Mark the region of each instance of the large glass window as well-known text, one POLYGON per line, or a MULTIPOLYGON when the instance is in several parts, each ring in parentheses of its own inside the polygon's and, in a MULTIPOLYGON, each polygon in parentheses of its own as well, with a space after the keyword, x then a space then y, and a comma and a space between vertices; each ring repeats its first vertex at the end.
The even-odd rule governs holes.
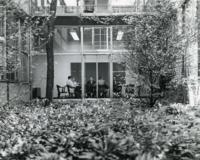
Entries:
POLYGON ((86 63, 85 66, 85 97, 88 98, 96 98, 97 96, 97 74, 96 67, 97 69, 96 63, 86 63))
POLYGON ((116 97, 120 97, 122 96, 122 92, 125 82, 126 73, 125 71, 126 67, 124 63, 113 63, 113 96, 116 97))
POLYGON ((95 5, 95 1, 93 0, 84 0, 84 12, 87 13, 93 13, 94 11, 95 5))
POLYGON ((86 98, 108 98, 109 96, 110 91, 109 88, 110 81, 109 80, 109 64, 107 63, 85 63, 85 81, 86 79, 85 86, 85 94, 86 98))
POLYGON ((63 27, 57 27, 55 32, 54 45, 54 51, 57 53, 80 53, 81 48, 80 29, 79 27, 69 27, 71 28, 63 27))
POLYGON ((107 28, 95 28, 94 31, 94 43, 95 49, 108 49, 107 46, 107 28))
POLYGON ((110 44, 109 39, 110 41, 110 29, 107 27, 85 27, 84 30, 84 43, 83 41, 84 45, 84 51, 99 50, 108 50, 110 45, 108 44, 110 44))
POLYGON ((75 78, 76 81, 80 84, 81 84, 81 63, 71 63, 71 76, 75 78))
POLYGON ((97 0, 97 10, 95 11, 99 12, 104 13, 102 12, 107 12, 108 10, 108 0, 97 0))
POLYGON ((125 42, 125 37, 128 31, 128 27, 126 26, 115 26, 117 27, 113 27, 113 50, 121 50, 125 49, 125 44, 126 40, 125 42))

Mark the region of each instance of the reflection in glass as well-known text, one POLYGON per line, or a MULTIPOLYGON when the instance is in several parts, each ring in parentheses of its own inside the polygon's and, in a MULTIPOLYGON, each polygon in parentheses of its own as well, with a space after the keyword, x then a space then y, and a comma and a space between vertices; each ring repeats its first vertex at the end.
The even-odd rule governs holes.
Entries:
POLYGON ((115 50, 119 50, 119 49, 121 50, 125 48, 124 41, 125 43, 125 34, 127 30, 127 27, 126 27, 116 26, 118 27, 113 27, 113 49, 115 50))
POLYGON ((84 0, 84 12, 87 13, 93 13, 94 12, 95 2, 94 0, 84 0))
POLYGON ((125 64, 123 63, 113 63, 113 96, 116 97, 121 97, 122 95, 122 90, 125 83, 125 75, 126 77, 125 68, 125 64))
POLYGON ((96 84, 96 63, 86 63, 85 66, 85 78, 86 82, 84 83, 86 83, 85 88, 85 92, 86 98, 95 98, 96 96, 97 87, 96 84))
POLYGON ((84 28, 83 38, 84 40, 84 51, 90 51, 94 50, 92 51, 99 50, 108 50, 109 48, 110 33, 110 29, 107 27, 87 27, 89 28, 84 28))
POLYGON ((82 93, 81 88, 81 63, 71 63, 71 75, 73 78, 75 83, 77 84, 74 90, 74 96, 75 94, 74 98, 81 98, 81 91, 82 93))
POLYGON ((69 28, 65 27, 57 27, 55 32, 54 45, 54 51, 58 53, 80 53, 81 48, 80 35, 80 29, 77 27, 73 27, 69 28))
POLYGON ((109 64, 107 63, 98 63, 98 79, 99 77, 98 82, 98 97, 101 98, 108 98, 109 96, 109 64))

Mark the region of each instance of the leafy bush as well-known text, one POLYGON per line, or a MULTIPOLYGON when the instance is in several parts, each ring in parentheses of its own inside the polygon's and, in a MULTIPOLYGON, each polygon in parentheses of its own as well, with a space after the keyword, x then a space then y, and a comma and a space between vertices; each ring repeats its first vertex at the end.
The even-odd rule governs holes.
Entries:
MULTIPOLYGON (((166 113, 167 107, 163 107, 160 109, 155 109, 141 110, 140 108, 134 107, 128 102, 120 101, 106 101, 66 104, 61 102, 52 104, 48 108, 42 107, 43 102, 34 102, 31 106, 25 105, 11 106, 0 110, 0 159, 7 160, 30 160, 34 159, 41 160, 115 160, 172 160, 180 159, 179 160, 193 159, 196 160, 200 158, 200 154, 199 150, 200 146, 200 132, 199 128, 200 120, 192 113, 199 109, 188 107, 180 113, 174 115, 166 113)), ((173 108, 178 108, 177 105, 173 108)))

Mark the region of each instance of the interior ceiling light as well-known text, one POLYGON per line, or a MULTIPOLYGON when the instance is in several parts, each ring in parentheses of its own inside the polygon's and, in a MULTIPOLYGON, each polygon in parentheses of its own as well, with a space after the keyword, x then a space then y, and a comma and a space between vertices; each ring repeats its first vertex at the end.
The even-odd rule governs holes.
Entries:
POLYGON ((116 40, 119 40, 117 41, 121 40, 122 40, 122 39, 124 32, 120 31, 119 30, 117 36, 116 40))
POLYGON ((70 33, 72 37, 75 41, 79 41, 79 38, 76 32, 75 31, 71 31, 70 33))

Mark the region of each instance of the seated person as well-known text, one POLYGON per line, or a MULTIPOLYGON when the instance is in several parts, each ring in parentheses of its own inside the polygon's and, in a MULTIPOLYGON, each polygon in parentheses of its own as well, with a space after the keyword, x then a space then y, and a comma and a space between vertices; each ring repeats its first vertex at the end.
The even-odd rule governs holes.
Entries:
POLYGON ((72 76, 68 76, 68 81, 67 79, 66 85, 68 89, 69 95, 70 97, 74 97, 75 95, 75 89, 78 85, 75 81, 73 77, 72 76))
POLYGON ((80 84, 76 81, 74 77, 72 77, 72 81, 73 81, 75 87, 74 90, 74 94, 75 98, 81 98, 81 88, 80 84))
POLYGON ((94 77, 90 77, 86 84, 86 89, 87 97, 90 98, 94 98, 96 94, 96 83, 93 78, 94 77))
POLYGON ((107 93, 108 86, 106 85, 105 80, 101 77, 99 77, 98 84, 98 94, 100 98, 105 98, 107 93))

